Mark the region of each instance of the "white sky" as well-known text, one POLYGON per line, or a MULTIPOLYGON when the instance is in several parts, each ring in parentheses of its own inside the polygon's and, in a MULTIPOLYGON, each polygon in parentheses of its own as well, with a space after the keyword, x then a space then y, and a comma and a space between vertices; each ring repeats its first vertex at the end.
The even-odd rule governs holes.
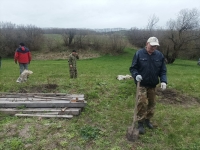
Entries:
POLYGON ((45 27, 68 28, 85 28, 92 29, 115 28, 125 28, 130 29, 131 27, 144 28, 146 27, 150 18, 154 15, 160 19, 156 26, 164 27, 169 19, 176 19, 177 15, 181 9, 190 9, 197 8, 200 12, 200 0, 0 0, 0 22, 10 22, 14 24, 21 25, 34 25, 41 28, 45 27))

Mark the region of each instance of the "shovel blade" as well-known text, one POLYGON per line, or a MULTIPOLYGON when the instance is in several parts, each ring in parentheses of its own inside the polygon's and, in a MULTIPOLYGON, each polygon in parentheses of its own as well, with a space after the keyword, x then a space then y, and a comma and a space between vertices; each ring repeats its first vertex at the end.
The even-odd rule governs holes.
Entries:
POLYGON ((139 135, 139 130, 135 128, 134 129, 131 125, 131 127, 128 127, 126 135, 126 138, 130 141, 134 142, 138 139, 139 135))

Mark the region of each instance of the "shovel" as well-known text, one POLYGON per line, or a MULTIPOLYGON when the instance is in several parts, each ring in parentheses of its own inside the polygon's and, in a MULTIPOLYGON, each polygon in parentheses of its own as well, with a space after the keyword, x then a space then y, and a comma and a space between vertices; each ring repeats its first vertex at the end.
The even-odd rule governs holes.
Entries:
POLYGON ((134 115, 133 119, 132 126, 128 127, 127 131, 126 136, 128 140, 134 142, 138 139, 139 135, 139 131, 136 126, 135 123, 136 125, 137 117, 137 112, 138 98, 139 92, 140 82, 137 82, 136 97, 136 99, 134 111, 134 115))

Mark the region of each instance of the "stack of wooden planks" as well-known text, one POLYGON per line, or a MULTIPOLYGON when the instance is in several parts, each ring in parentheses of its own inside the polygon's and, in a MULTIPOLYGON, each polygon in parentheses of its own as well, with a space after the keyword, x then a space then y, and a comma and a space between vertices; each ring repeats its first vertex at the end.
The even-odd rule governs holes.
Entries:
POLYGON ((50 118, 54 117, 59 118, 71 118, 75 115, 79 115, 84 107, 86 106, 87 102, 84 98, 84 94, 75 94, 55 93, 0 93, 0 112, 10 114, 14 114, 15 116, 26 117, 41 117, 50 118))

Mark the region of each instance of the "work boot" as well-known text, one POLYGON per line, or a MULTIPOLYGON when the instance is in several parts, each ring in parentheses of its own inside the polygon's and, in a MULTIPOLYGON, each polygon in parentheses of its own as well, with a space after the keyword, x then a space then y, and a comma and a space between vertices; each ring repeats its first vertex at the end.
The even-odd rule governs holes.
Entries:
POLYGON ((149 119, 145 119, 146 126, 150 129, 153 129, 153 125, 151 124, 149 119))
POLYGON ((138 126, 139 134, 144 134, 145 132, 145 131, 144 127, 143 122, 138 122, 138 126))

